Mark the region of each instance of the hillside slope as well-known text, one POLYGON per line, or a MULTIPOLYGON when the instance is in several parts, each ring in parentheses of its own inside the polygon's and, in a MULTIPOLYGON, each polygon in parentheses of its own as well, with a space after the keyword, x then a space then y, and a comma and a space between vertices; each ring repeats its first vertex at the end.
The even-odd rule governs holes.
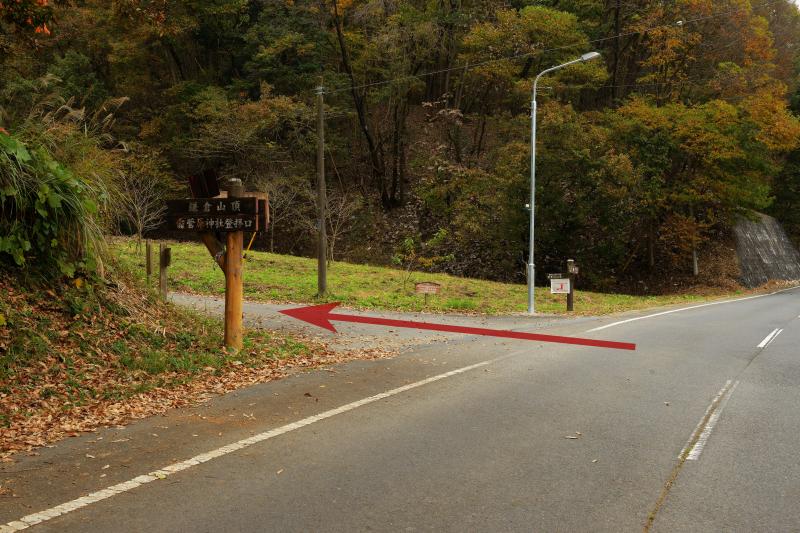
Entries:
POLYGON ((226 392, 253 383, 279 378, 294 368, 306 368, 364 355, 360 353, 333 353, 317 342, 264 331, 247 331, 244 348, 239 354, 226 353, 222 347, 222 324, 178 307, 159 302, 155 295, 123 277, 113 286, 82 282, 53 286, 40 286, 5 273, 0 276, 0 456, 0 460, 7 459, 13 454, 103 426, 115 425, 163 411, 171 407, 202 401, 210 394, 226 392))

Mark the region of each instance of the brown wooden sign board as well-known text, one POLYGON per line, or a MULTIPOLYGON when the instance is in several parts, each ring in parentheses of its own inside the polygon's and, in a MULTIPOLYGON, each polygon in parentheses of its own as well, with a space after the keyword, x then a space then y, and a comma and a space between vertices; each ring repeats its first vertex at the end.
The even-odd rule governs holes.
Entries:
POLYGON ((230 232, 242 231, 247 232, 253 232, 262 231, 259 224, 261 217, 257 214, 229 214, 227 215, 199 214, 170 215, 167 216, 167 223, 168 229, 174 230, 193 231, 207 231, 230 232))
POLYGON ((441 286, 440 284, 431 282, 424 282, 415 284, 415 292, 418 294, 437 294, 440 292, 441 286))
MULTIPOLYGON (((262 224, 263 222, 262 230, 266 230, 268 228, 270 220, 269 203, 269 194, 264 192, 255 192, 249 191, 243 193, 241 197, 250 198, 254 198, 258 200, 258 212, 262 217, 262 224)), ((222 191, 218 198, 227 198, 227 191, 222 191)))
POLYGON ((261 217, 263 224, 263 228, 265 229, 269 226, 270 218, 269 203, 268 196, 264 198, 258 198, 258 212, 261 217))

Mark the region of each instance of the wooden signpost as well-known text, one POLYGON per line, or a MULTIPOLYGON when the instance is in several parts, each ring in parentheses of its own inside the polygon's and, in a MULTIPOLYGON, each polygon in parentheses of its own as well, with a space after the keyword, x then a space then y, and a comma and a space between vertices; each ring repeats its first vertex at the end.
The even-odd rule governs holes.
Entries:
MULTIPOLYGON (((168 228, 173 230, 198 232, 215 261, 225 274, 226 281, 225 304, 225 347, 237 351, 242 348, 243 331, 242 327, 243 317, 242 305, 243 295, 243 262, 244 232, 265 232, 269 223, 268 199, 264 193, 245 193, 241 180, 234 179, 229 181, 227 195, 210 198, 197 198, 169 201, 167 214, 168 228), (221 234, 225 234, 225 243, 220 242, 221 234)), ((201 180, 195 180, 191 182, 193 193, 204 192, 216 192, 219 196, 219 190, 201 180)))
POLYGON ((434 282, 422 282, 415 284, 415 292, 418 294, 424 294, 424 302, 427 307, 428 301, 428 296, 431 294, 439 294, 442 285, 434 282))

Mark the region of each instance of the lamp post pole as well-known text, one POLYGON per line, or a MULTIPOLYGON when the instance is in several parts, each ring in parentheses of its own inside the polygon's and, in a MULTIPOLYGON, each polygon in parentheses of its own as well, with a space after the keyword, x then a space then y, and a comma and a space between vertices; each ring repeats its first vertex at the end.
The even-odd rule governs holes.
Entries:
POLYGON ((579 58, 547 69, 539 73, 535 78, 532 91, 531 112, 531 172, 530 205, 529 250, 529 256, 527 268, 528 288, 528 314, 535 314, 534 290, 535 280, 534 246, 535 224, 535 181, 536 159, 537 101, 537 90, 539 79, 544 75, 576 63, 589 61, 600 57, 599 52, 592 52, 584 54, 579 58))

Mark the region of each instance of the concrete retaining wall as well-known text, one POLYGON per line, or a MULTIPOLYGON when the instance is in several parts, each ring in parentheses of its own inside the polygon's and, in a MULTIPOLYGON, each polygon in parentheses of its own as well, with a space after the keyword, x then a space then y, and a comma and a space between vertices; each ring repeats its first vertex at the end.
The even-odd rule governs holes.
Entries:
POLYGON ((788 237, 780 223, 772 217, 759 213, 755 221, 743 219, 735 226, 734 230, 737 252, 741 274, 741 282, 748 287, 754 287, 772 280, 800 280, 800 254, 788 237))

